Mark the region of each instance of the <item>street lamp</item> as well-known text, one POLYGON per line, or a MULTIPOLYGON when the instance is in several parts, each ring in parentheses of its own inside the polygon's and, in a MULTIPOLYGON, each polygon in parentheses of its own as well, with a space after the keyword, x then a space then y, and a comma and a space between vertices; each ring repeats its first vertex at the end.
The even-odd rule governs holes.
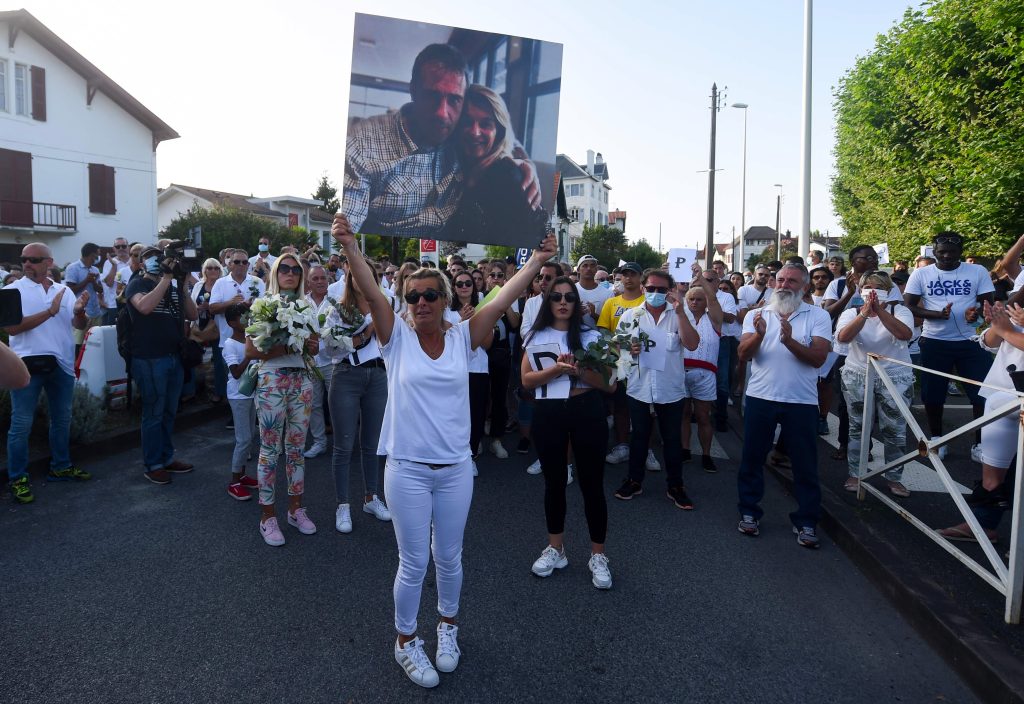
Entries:
POLYGON ((773 186, 779 189, 777 193, 777 212, 776 219, 777 241, 777 245, 776 256, 777 260, 781 261, 781 206, 783 184, 777 183, 773 186))
POLYGON ((745 269, 745 263, 743 257, 743 249, 745 234, 746 177, 747 155, 747 112, 749 105, 745 103, 734 103, 731 107, 744 110, 743 161, 741 219, 741 233, 738 248, 738 252, 739 268, 734 264, 734 268, 741 271, 745 269))

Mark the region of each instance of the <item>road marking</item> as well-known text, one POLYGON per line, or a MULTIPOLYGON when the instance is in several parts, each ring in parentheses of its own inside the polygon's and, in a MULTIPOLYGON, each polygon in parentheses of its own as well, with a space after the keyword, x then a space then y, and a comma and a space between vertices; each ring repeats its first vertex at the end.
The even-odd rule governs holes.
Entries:
MULTIPOLYGON (((936 472, 931 468, 917 461, 911 461, 905 464, 901 482, 911 491, 939 493, 947 493, 945 486, 936 472)), ((839 419, 834 413, 828 414, 829 435, 819 436, 833 447, 839 448, 838 431, 839 419)), ((874 459, 869 462, 869 469, 881 468, 884 464, 884 448, 881 442, 876 438, 872 438, 872 452, 874 459)), ((960 483, 954 481, 954 485, 961 494, 968 494, 972 491, 960 483)))

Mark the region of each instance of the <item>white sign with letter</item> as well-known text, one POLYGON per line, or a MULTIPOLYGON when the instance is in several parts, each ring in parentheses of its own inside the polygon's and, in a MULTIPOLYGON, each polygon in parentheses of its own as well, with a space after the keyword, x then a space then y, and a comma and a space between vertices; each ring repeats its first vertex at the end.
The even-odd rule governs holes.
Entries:
MULTIPOLYGON (((535 371, 541 371, 555 365, 561 352, 559 345, 552 343, 530 345, 526 350, 530 366, 535 371)), ((567 375, 563 374, 536 389, 536 399, 565 399, 569 398, 571 387, 571 380, 567 375)))
POLYGON ((887 243, 882 243, 873 246, 874 249, 878 257, 879 264, 889 264, 890 261, 889 256, 889 247, 887 243))
POLYGON ((641 368, 664 372, 665 367, 668 338, 664 330, 655 328, 650 330, 644 330, 648 335, 648 339, 640 341, 640 347, 639 364, 641 368))
POLYGON ((668 261, 669 265, 668 270, 677 283, 689 283, 692 279, 692 264, 697 261, 696 256, 698 251, 694 248, 674 248, 669 251, 668 261))

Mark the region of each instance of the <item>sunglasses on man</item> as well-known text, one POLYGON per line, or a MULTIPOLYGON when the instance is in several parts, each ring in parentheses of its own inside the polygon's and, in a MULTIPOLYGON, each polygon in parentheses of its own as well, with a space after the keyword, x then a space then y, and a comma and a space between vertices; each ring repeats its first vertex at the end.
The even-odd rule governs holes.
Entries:
POLYGON ((941 236, 937 236, 934 240, 935 244, 947 244, 962 245, 962 238, 958 236, 948 235, 941 236))
POLYGON ((421 297, 430 303, 437 301, 440 296, 439 292, 433 289, 428 289, 422 292, 414 291, 405 294, 404 298, 407 303, 411 305, 415 305, 420 301, 421 297))
POLYGON ((535 277, 535 281, 539 282, 540 281, 548 281, 548 282, 552 281, 555 277, 550 275, 545 275, 539 274, 535 277))
POLYGON ((113 244, 113 249, 120 250, 128 249, 128 245, 124 244, 125 245, 119 245, 115 244, 114 246, 113 244))
POLYGON ((248 260, 242 259, 240 260, 232 260, 231 259, 230 264, 235 265, 248 265, 248 260))
POLYGON ((567 303, 574 303, 578 302, 579 298, 577 294, 570 292, 563 293, 559 292, 552 292, 549 296, 549 300, 553 302, 560 303, 564 300, 567 303))
POLYGON ((646 286, 644 290, 648 293, 663 293, 667 294, 669 291, 669 287, 659 286, 646 286))
POLYGON ((21 256, 20 259, 22 264, 26 263, 39 264, 47 261, 50 257, 33 257, 21 256))

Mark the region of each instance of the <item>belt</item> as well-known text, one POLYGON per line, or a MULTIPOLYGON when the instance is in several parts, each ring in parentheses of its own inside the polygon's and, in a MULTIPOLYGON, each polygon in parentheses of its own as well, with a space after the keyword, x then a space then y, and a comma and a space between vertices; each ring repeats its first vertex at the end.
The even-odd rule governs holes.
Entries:
POLYGON ((433 470, 437 470, 444 469, 450 467, 455 466, 455 464, 431 464, 427 463, 424 465, 433 470))
POLYGON ((367 368, 376 367, 385 368, 385 364, 383 358, 378 357, 358 365, 354 365, 347 359, 349 358, 342 359, 340 363, 349 366, 361 368, 367 368))

